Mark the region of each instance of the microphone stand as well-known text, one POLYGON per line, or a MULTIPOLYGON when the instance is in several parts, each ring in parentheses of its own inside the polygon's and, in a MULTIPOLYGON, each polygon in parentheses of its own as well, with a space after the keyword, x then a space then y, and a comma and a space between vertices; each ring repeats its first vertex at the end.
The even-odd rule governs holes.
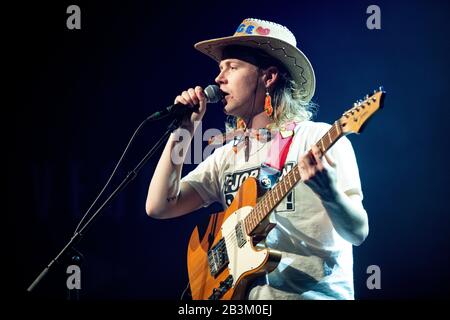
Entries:
POLYGON ((180 118, 175 118, 169 125, 167 130, 164 134, 149 151, 133 170, 129 172, 119 185, 103 203, 79 231, 75 232, 71 239, 69 241, 57 255, 44 269, 27 289, 27 292, 32 292, 37 285, 48 273, 51 267, 60 261, 61 258, 65 253, 69 249, 76 243, 80 241, 81 238, 94 221, 99 215, 103 208, 111 202, 117 195, 121 191, 136 177, 138 173, 149 159, 170 134, 173 131, 178 127, 181 121, 180 118))

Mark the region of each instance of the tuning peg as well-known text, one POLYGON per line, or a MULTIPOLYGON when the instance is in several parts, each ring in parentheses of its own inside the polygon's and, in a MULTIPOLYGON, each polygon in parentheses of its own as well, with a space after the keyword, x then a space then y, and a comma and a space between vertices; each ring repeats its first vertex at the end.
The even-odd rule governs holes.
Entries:
POLYGON ((380 92, 384 91, 384 90, 383 86, 380 86, 379 89, 380 92))
POLYGON ((368 93, 364 98, 364 100, 367 100, 369 97, 368 93))

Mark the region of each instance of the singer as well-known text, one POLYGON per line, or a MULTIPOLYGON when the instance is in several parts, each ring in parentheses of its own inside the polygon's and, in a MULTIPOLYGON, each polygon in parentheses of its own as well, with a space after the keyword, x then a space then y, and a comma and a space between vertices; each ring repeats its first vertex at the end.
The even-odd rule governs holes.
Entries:
POLYGON ((191 292, 193 299, 354 299, 352 245, 360 245, 368 235, 368 217, 362 203, 363 197, 355 153, 349 140, 344 137, 335 143, 325 154, 317 143, 331 128, 329 124, 311 121, 316 106, 311 100, 314 94, 316 81, 312 65, 303 52, 298 49, 296 39, 289 29, 277 23, 256 19, 245 19, 232 36, 195 43, 195 48, 218 62, 219 70, 215 81, 222 91, 224 110, 231 119, 228 124, 229 130, 222 137, 224 144, 185 177, 181 178, 182 164, 175 164, 170 156, 176 146, 186 150, 191 141, 176 139, 177 130, 188 130, 192 136, 207 110, 207 102, 201 86, 186 89, 175 98, 175 102, 187 106, 198 106, 184 116, 181 126, 170 136, 150 183, 146 205, 147 214, 152 218, 163 219, 178 217, 215 202, 221 203, 225 212, 212 217, 208 235, 202 235, 194 232, 189 245, 188 267, 191 292), (247 219, 251 214, 269 208, 267 217, 263 219, 263 214, 247 219), (264 194, 270 194, 269 202, 258 203, 264 194), (207 239, 209 234, 214 236, 214 241, 200 241, 199 237, 207 239), (250 228, 251 223, 259 219, 256 229, 250 228))

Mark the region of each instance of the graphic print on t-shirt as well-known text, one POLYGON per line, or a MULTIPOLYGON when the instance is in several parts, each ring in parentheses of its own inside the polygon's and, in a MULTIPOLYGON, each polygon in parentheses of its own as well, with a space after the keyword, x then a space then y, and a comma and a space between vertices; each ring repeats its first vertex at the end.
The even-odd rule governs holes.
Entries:
MULTIPOLYGON (((253 167, 231 173, 225 173, 223 190, 226 204, 228 208, 233 201, 236 193, 245 180, 249 177, 253 177, 257 179, 259 175, 260 167, 253 167)), ((278 212, 290 212, 295 211, 295 189, 293 189, 279 205, 275 211, 278 212)), ((277 181, 277 183, 282 180, 285 175, 293 168, 295 162, 286 162, 286 163, 282 171, 282 175, 277 181)))

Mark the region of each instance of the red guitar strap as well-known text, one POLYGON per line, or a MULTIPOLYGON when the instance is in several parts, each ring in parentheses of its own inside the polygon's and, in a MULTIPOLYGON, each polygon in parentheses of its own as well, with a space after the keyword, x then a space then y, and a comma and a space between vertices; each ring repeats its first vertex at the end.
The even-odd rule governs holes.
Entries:
POLYGON ((297 123, 294 122, 287 124, 285 130, 281 130, 277 133, 270 146, 268 153, 268 160, 262 163, 259 175, 260 186, 266 189, 270 189, 276 184, 279 177, 284 166, 294 135, 294 129, 297 123))
POLYGON ((285 163, 293 138, 294 134, 294 129, 297 123, 293 122, 287 125, 285 130, 280 130, 276 135, 272 142, 272 143, 268 152, 268 160, 264 164, 279 171, 281 171, 285 163))

